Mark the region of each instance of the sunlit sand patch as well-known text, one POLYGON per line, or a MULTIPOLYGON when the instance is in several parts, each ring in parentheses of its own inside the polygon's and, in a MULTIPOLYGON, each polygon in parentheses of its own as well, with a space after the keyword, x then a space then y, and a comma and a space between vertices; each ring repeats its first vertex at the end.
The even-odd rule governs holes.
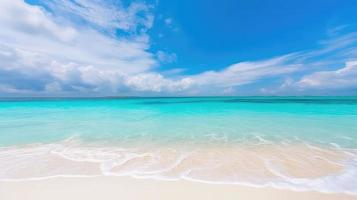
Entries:
POLYGON ((82 162, 78 162, 61 157, 57 155, 52 154, 49 150, 40 149, 44 151, 41 153, 35 150, 35 152, 30 149, 23 149, 19 152, 13 151, 8 152, 4 152, 4 151, 0 153, 0 165, 1 169, 0 175, 0 179, 23 179, 42 178, 61 175, 91 176, 96 175, 102 174, 96 163, 82 162), (7 157, 2 155, 7 154, 7 157))

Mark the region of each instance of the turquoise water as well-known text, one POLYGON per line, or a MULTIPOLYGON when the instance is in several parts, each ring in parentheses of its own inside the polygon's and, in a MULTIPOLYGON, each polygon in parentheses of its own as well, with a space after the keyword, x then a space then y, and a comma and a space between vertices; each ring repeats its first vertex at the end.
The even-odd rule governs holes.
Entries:
POLYGON ((322 192, 337 192, 357 194, 357 97, 199 97, 195 98, 112 98, 78 99, 0 99, 0 180, 44 178, 56 176, 91 176, 96 175, 127 176, 168 180, 187 180, 211 183, 240 184, 252 186, 267 186, 297 190, 312 190, 322 192))
POLYGON ((257 136, 274 141, 299 139, 319 143, 332 143, 345 147, 357 147, 357 97, 287 97, 283 98, 275 97, 219 97, 215 98, 135 98, 113 99, 0 99, 0 146, 35 143, 45 143, 63 140, 73 136, 88 140, 116 140, 144 138, 148 140, 159 141, 191 140, 203 141, 212 137, 235 141, 257 136))

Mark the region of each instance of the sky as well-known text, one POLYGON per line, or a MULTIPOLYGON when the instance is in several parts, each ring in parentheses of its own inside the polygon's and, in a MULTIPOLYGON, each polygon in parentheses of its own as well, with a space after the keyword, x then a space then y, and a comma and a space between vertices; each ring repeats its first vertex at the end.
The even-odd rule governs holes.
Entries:
POLYGON ((146 1, 112 0, 0 0, 0 97, 57 96, 218 96, 267 95, 357 95, 357 1, 353 0, 224 0, 150 0, 146 1))

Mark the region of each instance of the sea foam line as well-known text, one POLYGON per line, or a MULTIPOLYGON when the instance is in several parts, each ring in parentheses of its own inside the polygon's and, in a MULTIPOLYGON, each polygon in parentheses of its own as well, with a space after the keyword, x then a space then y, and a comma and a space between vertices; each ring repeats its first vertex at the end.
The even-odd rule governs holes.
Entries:
MULTIPOLYGON (((95 175, 58 174, 50 176, 23 178, 0 178, 1 181, 24 181, 39 180, 62 177, 84 177, 113 176, 129 176, 134 178, 163 180, 168 181, 183 180, 214 184, 229 184, 256 187, 271 187, 281 189, 285 189, 297 191, 315 191, 327 193, 343 193, 357 195, 357 188, 352 187, 357 185, 357 162, 356 154, 350 152, 350 158, 343 163, 345 169, 339 173, 313 179, 301 178, 293 178, 283 174, 272 165, 268 169, 278 177, 281 179, 277 180, 267 180, 258 184, 250 182, 237 180, 231 181, 215 181, 193 178, 190 174, 193 169, 189 169, 181 173, 176 177, 166 177, 162 175, 162 172, 168 171, 176 167, 185 160, 189 154, 181 154, 171 166, 164 169, 156 170, 148 172, 133 170, 118 173, 110 171, 113 168, 131 160, 139 155, 147 155, 145 154, 138 154, 127 152, 127 150, 123 148, 117 148, 113 149, 109 148, 97 149, 93 149, 89 151, 81 151, 88 153, 93 153, 100 157, 100 155, 109 155, 122 158, 114 153, 123 153, 127 156, 121 159, 120 162, 114 163, 115 160, 107 159, 102 160, 94 159, 76 159, 68 155, 73 147, 56 144, 56 145, 51 144, 34 147, 31 155, 31 151, 26 154, 24 149, 11 149, 13 148, 0 149, 2 152, 2 158, 4 158, 4 151, 9 150, 13 153, 22 153, 15 156, 39 156, 42 151, 45 155, 48 152, 74 162, 80 162, 84 163, 88 162, 93 163, 99 163, 101 174, 95 175)), ((318 147, 312 146, 313 148, 322 149, 318 147)), ((76 147, 75 149, 81 149, 81 147, 76 147)))

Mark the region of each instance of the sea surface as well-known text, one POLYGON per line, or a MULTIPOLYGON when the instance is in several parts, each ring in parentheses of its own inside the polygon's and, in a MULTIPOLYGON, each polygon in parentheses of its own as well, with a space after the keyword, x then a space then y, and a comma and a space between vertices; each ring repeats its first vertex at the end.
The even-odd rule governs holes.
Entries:
POLYGON ((139 178, 152 178, 166 180, 189 180, 220 184, 238 184, 262 187, 268 186, 296 190, 311 190, 323 192, 335 192, 357 194, 357 97, 191 97, 180 98, 87 98, 68 99, 54 98, 0 98, 0 179, 12 181, 28 179, 38 179, 59 176, 95 176, 99 175, 118 176, 131 176, 139 178))

